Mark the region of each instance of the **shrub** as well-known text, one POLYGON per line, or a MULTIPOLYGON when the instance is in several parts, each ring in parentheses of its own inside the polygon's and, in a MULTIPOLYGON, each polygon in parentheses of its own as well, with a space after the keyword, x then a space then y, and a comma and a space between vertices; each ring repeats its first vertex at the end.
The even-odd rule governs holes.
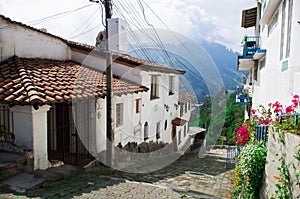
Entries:
POLYGON ((234 187, 231 198, 236 199, 236 198, 245 199, 253 199, 258 198, 259 192, 259 188, 261 185, 266 161, 267 149, 260 143, 253 141, 243 149, 241 153, 238 158, 238 163, 235 172, 235 176, 234 187))

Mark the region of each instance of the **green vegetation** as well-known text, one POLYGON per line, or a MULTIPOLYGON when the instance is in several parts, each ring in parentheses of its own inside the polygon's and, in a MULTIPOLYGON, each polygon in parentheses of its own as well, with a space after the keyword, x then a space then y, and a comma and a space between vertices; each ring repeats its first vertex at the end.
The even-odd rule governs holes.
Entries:
POLYGON ((262 183, 262 179, 265 167, 267 152, 266 146, 265 148, 262 142, 261 144, 253 139, 246 147, 244 147, 241 153, 238 158, 238 163, 235 172, 234 187, 231 198, 236 199, 236 198, 247 199, 254 199, 259 198, 259 189, 262 183))
MULTIPOLYGON (((212 100, 217 101, 221 101, 223 100, 220 95, 210 98, 206 98, 201 107, 197 107, 192 113, 191 118, 191 126, 198 126, 207 129, 211 126, 211 130, 218 129, 222 129, 221 135, 227 138, 227 144, 235 144, 235 140, 233 139, 232 134, 240 127, 243 122, 244 114, 244 107, 235 103, 235 94, 233 91, 226 100, 226 107, 225 114, 223 109, 219 109, 221 110, 215 114, 213 118, 211 118, 211 108, 212 100), (222 127, 222 122, 224 122, 223 116, 225 115, 225 122, 223 128, 222 127)), ((220 105, 225 104, 224 102, 220 105)))

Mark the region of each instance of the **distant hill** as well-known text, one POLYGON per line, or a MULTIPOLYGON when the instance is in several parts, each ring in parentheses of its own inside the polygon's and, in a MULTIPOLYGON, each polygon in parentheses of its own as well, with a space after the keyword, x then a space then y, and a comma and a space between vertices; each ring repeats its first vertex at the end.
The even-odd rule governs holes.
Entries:
MULTIPOLYGON (((193 65, 189 61, 182 57, 171 52, 166 53, 162 50, 153 49, 149 48, 150 49, 136 50, 130 53, 133 56, 155 62, 160 64, 169 65, 175 68, 182 69, 186 71, 185 75, 181 79, 181 83, 188 84, 192 87, 199 100, 204 100, 207 95, 210 95, 206 84, 204 80, 200 75, 196 73, 193 65)), ((214 62, 215 63, 224 83, 225 88, 228 90, 234 90, 237 85, 241 83, 242 75, 237 70, 237 55, 239 54, 234 52, 222 45, 216 43, 202 42, 202 46, 214 62)), ((213 79, 210 81, 214 81, 213 79)))
POLYGON ((220 44, 214 43, 202 42, 202 46, 212 58, 219 70, 223 79, 225 87, 228 90, 235 90, 236 86, 242 82, 242 73, 238 72, 237 69, 237 58, 239 54, 231 50, 220 44))

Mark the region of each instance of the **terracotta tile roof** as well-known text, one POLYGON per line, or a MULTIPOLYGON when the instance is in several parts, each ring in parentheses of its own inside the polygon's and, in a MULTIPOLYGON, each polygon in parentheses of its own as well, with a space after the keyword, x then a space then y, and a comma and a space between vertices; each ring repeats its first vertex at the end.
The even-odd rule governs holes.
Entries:
MULTIPOLYGON (((133 57, 132 56, 116 52, 114 52, 113 59, 117 62, 119 62, 128 66, 137 68, 143 70, 148 71, 152 71, 166 73, 184 74, 186 72, 185 71, 167 66, 166 66, 141 59, 133 57)), ((9 23, 19 25, 24 27, 41 33, 55 38, 60 40, 64 42, 69 46, 74 48, 83 50, 87 52, 89 52, 93 51, 102 55, 105 55, 104 52, 97 49, 93 46, 87 45, 72 41, 69 41, 60 37, 38 29, 32 27, 22 23, 14 21, 9 18, 2 15, 0 15, 0 19, 1 18, 5 20, 9 23)))
POLYGON ((185 103, 190 101, 196 98, 197 97, 188 93, 183 92, 179 92, 179 102, 181 103, 185 103))
POLYGON ((172 120, 172 124, 176 126, 182 126, 187 123, 187 120, 182 119, 178 117, 176 117, 176 118, 172 120))
MULTIPOLYGON (((36 108, 44 104, 51 104, 70 101, 75 98, 96 97, 100 97, 104 98, 106 94, 106 75, 100 72, 83 66, 73 61, 61 61, 42 59, 38 59, 20 58, 15 56, 0 64, 0 102, 7 103, 12 106, 15 105, 32 105, 36 108)), ((114 77, 113 80, 113 90, 115 95, 119 95, 142 92, 148 90, 147 88, 128 81, 120 80, 120 78, 114 77)))

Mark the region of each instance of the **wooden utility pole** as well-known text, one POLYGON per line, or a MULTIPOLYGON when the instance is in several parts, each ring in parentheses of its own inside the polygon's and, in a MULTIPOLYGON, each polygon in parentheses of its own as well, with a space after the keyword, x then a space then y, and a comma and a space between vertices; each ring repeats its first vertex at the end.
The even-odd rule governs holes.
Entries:
POLYGON ((105 16, 106 46, 106 52, 105 50, 106 56, 106 106, 106 162, 107 166, 113 167, 114 165, 114 132, 112 122, 112 103, 113 93, 112 80, 113 76, 112 67, 112 54, 110 50, 109 51, 108 38, 108 21, 111 17, 112 15, 111 4, 111 0, 89 0, 92 2, 100 3, 104 4, 105 10, 105 16))
POLYGON ((112 54, 110 50, 109 51, 108 38, 109 34, 108 33, 108 19, 110 19, 112 15, 111 8, 111 0, 105 0, 104 2, 105 12, 106 20, 105 18, 106 24, 106 73, 107 81, 106 83, 107 87, 106 102, 107 116, 106 121, 107 119, 106 130, 106 164, 111 167, 115 166, 114 165, 114 134, 112 122, 112 101, 113 95, 112 80, 113 76, 112 67, 112 54))

